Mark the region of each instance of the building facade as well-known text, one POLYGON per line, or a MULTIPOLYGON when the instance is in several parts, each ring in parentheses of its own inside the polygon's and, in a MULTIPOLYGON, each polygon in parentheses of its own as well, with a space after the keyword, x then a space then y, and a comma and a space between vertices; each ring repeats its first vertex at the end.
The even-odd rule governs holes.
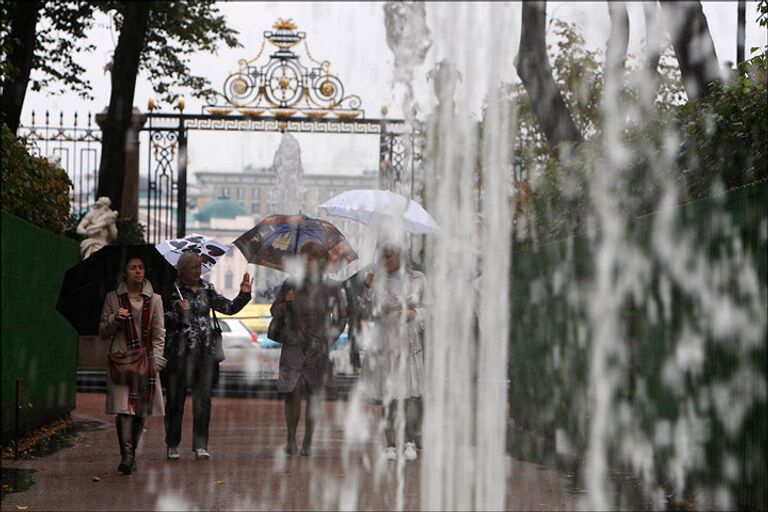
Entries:
MULTIPOLYGON (((187 233, 198 233, 213 237, 225 244, 230 244, 244 232, 253 227, 261 218, 274 213, 297 214, 278 210, 277 174, 270 168, 257 168, 249 166, 239 172, 202 171, 195 173, 197 185, 193 199, 194 203, 187 220, 187 233)), ((254 278, 254 302, 270 301, 272 289, 287 276, 281 272, 247 263, 241 252, 232 246, 227 254, 222 257, 208 276, 218 291, 228 297, 236 295, 243 273, 247 270, 254 278)), ((311 217, 326 218, 325 214, 318 209, 318 205, 347 190, 378 188, 378 171, 365 171, 358 175, 335 174, 302 174, 302 186, 304 193, 302 212, 311 217)), ((327 218, 344 234, 355 249, 361 246, 365 226, 358 222, 337 218, 327 218)))

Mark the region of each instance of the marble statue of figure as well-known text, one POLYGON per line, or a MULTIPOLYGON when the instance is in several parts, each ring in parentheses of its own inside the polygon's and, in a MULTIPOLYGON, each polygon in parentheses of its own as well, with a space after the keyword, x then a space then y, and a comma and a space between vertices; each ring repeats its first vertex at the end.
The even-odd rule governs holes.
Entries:
POLYGON ((81 241, 80 246, 81 258, 86 259, 94 252, 114 241, 117 237, 117 230, 116 223, 118 212, 110 209, 111 202, 108 197, 101 197, 97 199, 92 208, 82 219, 78 225, 76 230, 77 234, 86 237, 81 241))

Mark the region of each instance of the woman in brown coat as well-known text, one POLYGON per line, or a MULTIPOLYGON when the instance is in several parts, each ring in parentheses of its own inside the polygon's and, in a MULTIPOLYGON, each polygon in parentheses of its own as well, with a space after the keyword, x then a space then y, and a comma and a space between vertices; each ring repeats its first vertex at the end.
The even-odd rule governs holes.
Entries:
POLYGON ((118 470, 127 475, 136 470, 136 459, 135 454, 147 416, 164 416, 164 404, 158 372, 166 365, 163 356, 165 334, 162 301, 160 296, 153 293, 152 285, 145 278, 145 267, 141 258, 130 257, 123 269, 123 279, 116 291, 108 292, 102 311, 100 325, 100 338, 110 341, 107 353, 118 353, 146 346, 149 359, 150 375, 146 378, 128 385, 121 385, 114 382, 109 371, 107 374, 107 390, 106 413, 116 415, 116 426, 121 456, 118 470))
POLYGON ((312 452, 312 437, 319 414, 320 400, 315 396, 323 390, 327 382, 332 376, 332 368, 329 356, 330 346, 342 333, 346 325, 346 302, 341 285, 324 278, 328 260, 327 252, 320 243, 309 241, 302 246, 300 253, 305 263, 305 279, 297 286, 284 283, 271 309, 271 313, 275 321, 284 323, 279 341, 283 344, 280 358, 278 392, 285 395, 285 416, 287 431, 287 443, 285 450, 288 455, 297 455, 296 432, 301 413, 301 401, 304 396, 307 401, 305 412, 305 432, 300 455, 310 456, 312 452))

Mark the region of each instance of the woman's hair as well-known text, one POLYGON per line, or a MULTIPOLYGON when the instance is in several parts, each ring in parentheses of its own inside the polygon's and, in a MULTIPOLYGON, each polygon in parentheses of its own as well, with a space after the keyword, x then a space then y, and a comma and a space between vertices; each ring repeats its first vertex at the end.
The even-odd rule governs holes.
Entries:
POLYGON ((140 260, 145 267, 146 271, 146 264, 144 260, 141 256, 133 254, 127 254, 122 262, 121 269, 120 277, 124 282, 126 279, 126 271, 127 267, 131 260, 137 259, 140 260))
POLYGON ((176 264, 177 272, 180 273, 189 268, 195 267, 200 265, 202 261, 201 257, 197 254, 193 252, 184 252, 180 257, 176 264))
POLYGON ((399 258, 403 267, 410 267, 410 260, 408 252, 402 244, 396 241, 388 240, 380 243, 377 253, 377 259, 379 264, 383 264, 383 253, 386 251, 393 253, 399 258))
POLYGON ((328 265, 328 254, 324 247, 318 242, 310 240, 304 243, 299 251, 302 256, 309 256, 318 261, 323 269, 328 265))
POLYGON ((386 250, 396 254, 396 255, 402 259, 405 252, 404 247, 400 244, 396 242, 392 241, 388 241, 381 244, 380 253, 382 253, 386 250))

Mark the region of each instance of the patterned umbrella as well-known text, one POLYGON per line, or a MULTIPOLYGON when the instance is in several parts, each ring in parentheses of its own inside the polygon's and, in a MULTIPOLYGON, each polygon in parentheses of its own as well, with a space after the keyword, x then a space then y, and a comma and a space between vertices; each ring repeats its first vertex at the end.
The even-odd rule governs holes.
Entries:
POLYGON ((197 234, 190 234, 183 238, 164 241, 156 245, 157 250, 175 267, 181 255, 186 252, 194 252, 200 255, 202 259, 202 269, 203 273, 211 271, 217 260, 227 252, 229 247, 219 242, 213 238, 197 234))
POLYGON ((298 254, 299 250, 306 242, 311 240, 320 243, 328 252, 329 263, 333 265, 343 261, 348 263, 355 260, 358 256, 338 229, 332 223, 319 219, 311 218, 304 215, 285 215, 275 214, 264 218, 256 226, 239 237, 234 243, 241 251, 248 262, 280 270, 284 270, 284 262, 286 258, 298 254))

